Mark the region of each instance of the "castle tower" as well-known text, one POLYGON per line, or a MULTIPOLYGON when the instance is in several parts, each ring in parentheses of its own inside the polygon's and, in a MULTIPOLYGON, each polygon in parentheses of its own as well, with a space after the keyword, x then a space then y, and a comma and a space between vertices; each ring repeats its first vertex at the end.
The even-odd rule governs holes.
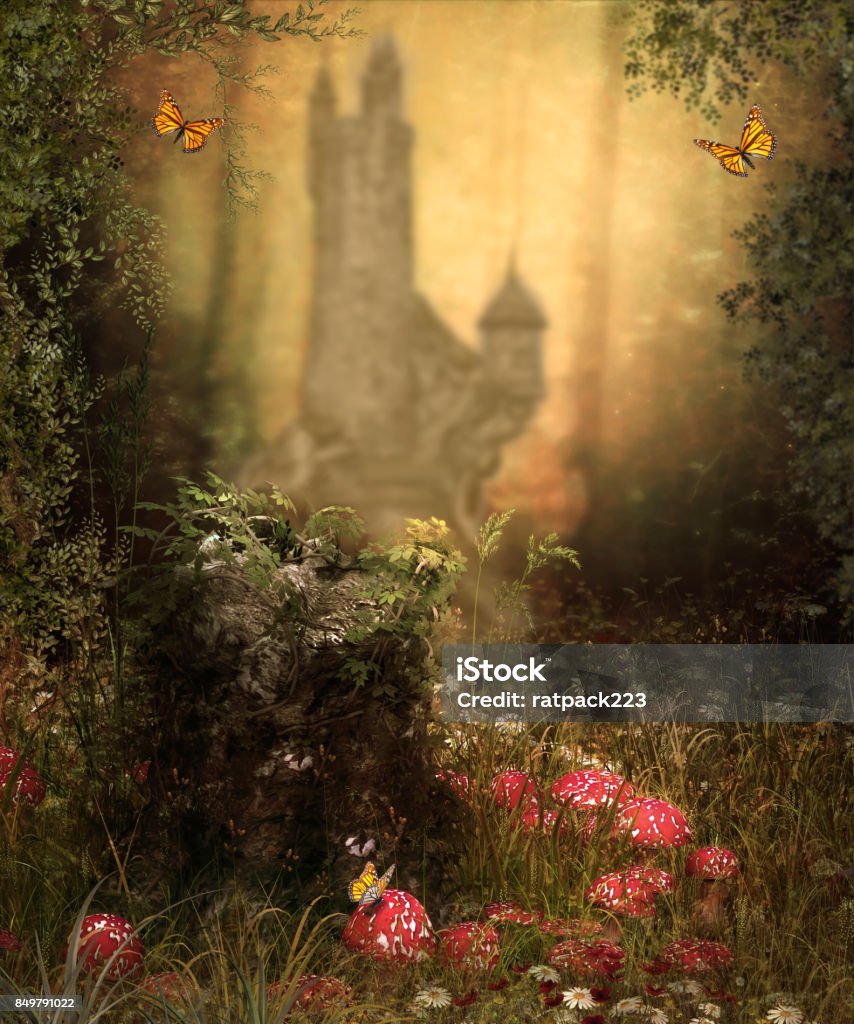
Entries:
POLYGON ((310 102, 309 183, 315 207, 315 257, 311 327, 303 389, 303 418, 314 436, 357 441, 359 447, 389 458, 403 451, 413 436, 414 381, 412 372, 400 370, 412 358, 407 346, 413 290, 411 183, 412 128, 401 120, 401 68, 393 42, 383 38, 376 43, 362 80, 362 109, 358 117, 336 117, 335 97, 328 69, 320 70, 310 102))
POLYGON ((374 535, 399 528, 402 517, 442 517, 467 536, 475 536, 483 509, 483 484, 498 470, 503 446, 523 431, 544 392, 540 337, 547 320, 511 264, 505 281, 480 318, 481 345, 479 350, 460 340, 414 286, 411 169, 413 130, 402 118, 402 68, 392 39, 375 42, 361 81, 361 107, 354 117, 338 113, 334 84, 326 66, 319 70, 309 102, 307 182, 314 206, 314 263, 310 329, 302 382, 302 408, 273 445, 248 466, 243 477, 252 488, 272 479, 314 508, 338 503, 357 507, 374 535))
POLYGON ((530 402, 532 408, 544 396, 544 377, 542 361, 542 334, 547 322, 540 306, 531 293, 522 283, 511 260, 504 283, 489 303, 478 321, 485 369, 490 380, 505 393, 521 401, 530 402))

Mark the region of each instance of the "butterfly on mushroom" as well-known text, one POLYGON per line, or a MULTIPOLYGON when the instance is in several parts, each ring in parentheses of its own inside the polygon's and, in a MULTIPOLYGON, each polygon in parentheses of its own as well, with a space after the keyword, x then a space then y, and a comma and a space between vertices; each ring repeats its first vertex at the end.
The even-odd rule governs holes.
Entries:
POLYGON ((746 177, 745 164, 755 171, 755 166, 751 161, 750 157, 761 157, 769 160, 773 158, 777 145, 777 138, 768 128, 762 116, 759 105, 753 105, 750 110, 745 121, 739 146, 734 147, 704 139, 693 139, 694 143, 714 156, 724 170, 735 176, 746 177))
POLYGON ((395 869, 395 865, 391 866, 382 876, 378 878, 375 866, 372 862, 368 862, 360 875, 348 884, 348 898, 359 907, 366 906, 373 908, 379 904, 395 869))
POLYGON ((183 139, 183 153, 198 153, 206 144, 210 135, 227 123, 221 118, 212 118, 186 122, 174 98, 167 90, 163 90, 158 111, 151 120, 152 128, 159 137, 172 132, 177 132, 174 142, 183 139))

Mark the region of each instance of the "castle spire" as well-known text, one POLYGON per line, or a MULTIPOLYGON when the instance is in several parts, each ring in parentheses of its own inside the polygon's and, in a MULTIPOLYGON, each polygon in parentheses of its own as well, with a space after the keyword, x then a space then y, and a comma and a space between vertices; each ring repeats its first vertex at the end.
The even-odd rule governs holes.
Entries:
POLYGON ((365 72, 362 79, 362 102, 363 114, 368 117, 384 116, 400 120, 401 114, 401 96, 402 70, 393 38, 389 35, 376 40, 365 72))
POLYGON ((310 96, 311 112, 312 119, 331 118, 335 115, 336 97, 330 71, 325 61, 319 69, 316 76, 314 88, 310 96))
POLYGON ((489 303, 478 321, 478 326, 482 329, 513 327, 517 326, 540 329, 546 326, 547 322, 539 304, 529 290, 522 284, 516 269, 515 252, 511 252, 505 282, 489 303))

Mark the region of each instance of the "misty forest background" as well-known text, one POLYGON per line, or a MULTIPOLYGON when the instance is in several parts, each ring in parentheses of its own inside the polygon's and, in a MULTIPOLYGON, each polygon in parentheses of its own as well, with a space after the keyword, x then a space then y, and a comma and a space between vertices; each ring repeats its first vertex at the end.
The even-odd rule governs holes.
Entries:
MULTIPOLYGON (((82 862, 110 871, 139 809, 116 788, 114 768, 155 756, 156 806, 185 817, 179 842, 205 855, 207 835, 191 818, 200 801, 176 789, 207 784, 186 736, 211 757, 265 756, 259 718, 215 752, 204 735, 229 650, 163 642, 172 629, 186 628, 212 522, 220 552, 243 553, 242 568, 260 587, 311 553, 346 587, 356 564, 367 583, 361 599, 393 614, 348 630, 354 654, 341 670, 285 678, 355 702, 353 713, 399 715, 386 732, 399 743, 424 704, 424 643, 459 636, 455 591, 462 572, 457 547, 468 551, 470 577, 485 558, 515 605, 505 636, 556 641, 850 641, 854 592, 854 337, 852 333, 852 12, 844 2, 559 4, 545 3, 370 3, 357 15, 341 3, 285 5, 161 0, 8 0, 0 13, 0 571, 0 739, 35 759, 74 810, 118 839, 111 853, 96 834, 82 862), (226 481, 295 414, 310 297, 311 209, 305 182, 305 102, 321 60, 328 60, 343 96, 363 68, 374 34, 393 32, 406 65, 405 117, 417 130, 415 226, 418 283, 463 338, 502 279, 510 251, 550 317, 545 356, 548 397, 528 433, 513 444, 483 512, 515 510, 496 551, 426 522, 371 549, 352 538, 349 512, 300 523, 281 496, 273 504, 204 477, 211 470, 226 481), (742 180, 726 175, 690 141, 699 136, 734 142, 753 101, 779 138, 778 155, 742 180), (229 123, 198 156, 185 157, 148 126, 163 87, 175 93, 187 117, 224 115, 229 123), (284 513, 262 544, 253 516, 284 513)), ((345 741, 361 744, 357 792, 369 794, 370 751, 384 758, 383 783, 399 787, 399 751, 368 730, 345 741)), ((205 827, 223 828, 243 781, 236 769, 205 827)), ((178 845, 155 816, 147 834, 165 866, 178 845)), ((287 631, 299 617, 285 586, 270 620, 287 631)), ((412 784, 412 822, 443 812, 412 784)), ((324 727, 307 699, 303 730, 324 727)), ((298 650, 305 633, 291 633, 282 651, 298 650)), ((222 713, 241 714, 240 694, 222 713)), ((216 618, 207 593, 203 621, 216 618)))
MULTIPOLYGON (((418 282, 464 339, 512 252, 547 313, 545 404, 490 486, 483 512, 517 509, 503 571, 514 572, 528 533, 554 531, 579 551, 584 571, 541 580, 537 618, 551 639, 569 639, 566 606, 596 604, 615 637, 665 618, 687 625, 698 600, 726 621, 730 639, 847 637, 854 580, 852 512, 852 367, 849 155, 845 147, 850 89, 843 59, 851 26, 841 5, 774 3, 761 12, 742 4, 416 4, 371 3, 358 19, 337 3, 322 6, 325 22, 300 22, 300 32, 342 18, 368 38, 286 38, 274 47, 260 5, 91 4, 3 14, 9 74, 3 162, 4 350, 3 518, 11 635, 30 636, 57 625, 32 619, 32 594, 47 573, 70 572, 61 586, 84 600, 75 575, 99 576, 89 560, 128 562, 126 527, 136 500, 169 501, 176 476, 240 478, 244 461, 273 438, 296 410, 310 296, 311 208, 305 181, 306 97, 322 60, 330 64, 346 104, 375 32, 395 34, 406 66, 404 116, 416 129, 415 233, 418 282), (689 143, 693 135, 736 141, 747 105, 758 100, 780 143, 777 157, 742 181, 724 174, 689 143), (192 161, 151 137, 146 122, 165 82, 191 117, 226 112, 230 127, 192 161), (75 50, 97 34, 99 59, 75 50)), ((582 615, 580 635, 603 631, 582 615)))

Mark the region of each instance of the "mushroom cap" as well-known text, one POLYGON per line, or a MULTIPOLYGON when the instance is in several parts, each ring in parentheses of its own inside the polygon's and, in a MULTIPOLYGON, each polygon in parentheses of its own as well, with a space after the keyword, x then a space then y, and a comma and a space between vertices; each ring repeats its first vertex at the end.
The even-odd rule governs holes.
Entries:
POLYGON ((471 794, 472 788, 471 780, 467 774, 449 769, 444 769, 436 773, 436 778, 447 783, 457 797, 464 800, 468 800, 471 794))
MULTIPOLYGON (((17 806, 19 798, 25 800, 33 806, 37 806, 43 802, 46 792, 45 781, 28 761, 24 760, 17 777, 14 794, 12 800, 13 806, 17 806)), ((2 801, 6 785, 21 760, 22 756, 18 751, 8 747, 0 747, 0 799, 2 801)))
POLYGON ((168 1001, 190 1002, 196 994, 193 988, 185 977, 175 971, 152 974, 146 977, 139 986, 143 991, 156 995, 160 995, 168 1001))
POLYGON ((568 830, 568 825, 565 817, 561 817, 560 813, 550 809, 542 809, 536 799, 530 797, 524 805, 519 823, 523 832, 528 833, 540 831, 550 836, 558 828, 560 835, 565 835, 568 830))
POLYGON ((608 771, 590 770, 579 770, 564 775, 551 786, 550 795, 555 802, 566 803, 574 809, 607 807, 616 802, 621 804, 630 800, 635 791, 633 786, 622 777, 608 771))
POLYGON ((84 957, 81 966, 83 971, 88 973, 100 970, 119 949, 107 972, 107 978, 114 979, 126 976, 140 969, 143 963, 143 947, 139 936, 131 922, 117 915, 106 913, 96 913, 84 917, 81 926, 78 947, 78 962, 84 957))
POLYGON ((524 772, 510 769, 496 774, 493 778, 490 788, 490 792, 498 806, 513 810, 522 802, 526 804, 531 800, 538 801, 539 796, 536 781, 524 772))
POLYGON ((438 934, 440 945, 440 955, 445 962, 458 967, 480 970, 491 970, 498 964, 500 952, 500 939, 498 931, 489 924, 481 922, 463 922, 442 930, 438 934))
POLYGON ((500 923, 513 923, 528 926, 538 923, 542 918, 542 912, 528 912, 518 903, 510 901, 499 901, 486 904, 483 911, 486 917, 500 923))
POLYGON ((675 880, 672 874, 662 869, 641 865, 629 868, 629 873, 641 880, 657 893, 672 893, 675 889, 675 880))
POLYGON ((378 904, 366 904, 355 908, 342 933, 342 941, 347 948, 379 960, 406 962, 423 959, 433 953, 437 941, 429 918, 421 903, 413 896, 401 890, 386 889, 378 904))
POLYGON ((21 940, 11 931, 4 928, 0 928, 0 951, 4 950, 17 951, 22 948, 21 940))
POLYGON ((608 940, 595 940, 589 943, 579 939, 569 939, 553 947, 547 955, 548 962, 558 967, 571 970, 586 977, 604 975, 613 980, 617 980, 622 973, 625 957, 623 949, 608 940))
MULTIPOLYGON (((327 1011, 350 1001, 353 996, 353 989, 338 977, 309 974, 301 976, 297 979, 293 1007, 315 1011, 327 1011)), ((288 988, 289 982, 280 980, 274 982, 266 988, 267 999, 273 999, 282 991, 288 988)))
POLYGON ((738 860, 735 854, 729 849, 711 846, 696 849, 688 857, 685 864, 686 875, 697 877, 706 880, 718 880, 737 877, 739 873, 738 860))
POLYGON ((629 801, 620 807, 615 818, 614 827, 616 831, 628 832, 633 845, 648 848, 677 847, 685 844, 691 839, 691 830, 683 814, 677 807, 663 800, 652 798, 640 798, 629 801))
POLYGON ((599 922, 591 919, 575 918, 552 918, 543 920, 538 924, 539 930, 547 934, 569 937, 583 937, 598 934, 603 930, 603 925, 599 922))
POLYGON ((734 958, 732 952, 721 943, 690 938, 674 941, 663 947, 651 965, 644 965, 644 970, 656 974, 674 970, 689 974, 706 973, 715 969, 732 965, 734 958))
POLYGON ((632 917, 652 917, 655 913, 655 895, 659 890, 638 869, 627 869, 609 873, 594 881, 585 892, 585 899, 595 905, 621 915, 632 917))

